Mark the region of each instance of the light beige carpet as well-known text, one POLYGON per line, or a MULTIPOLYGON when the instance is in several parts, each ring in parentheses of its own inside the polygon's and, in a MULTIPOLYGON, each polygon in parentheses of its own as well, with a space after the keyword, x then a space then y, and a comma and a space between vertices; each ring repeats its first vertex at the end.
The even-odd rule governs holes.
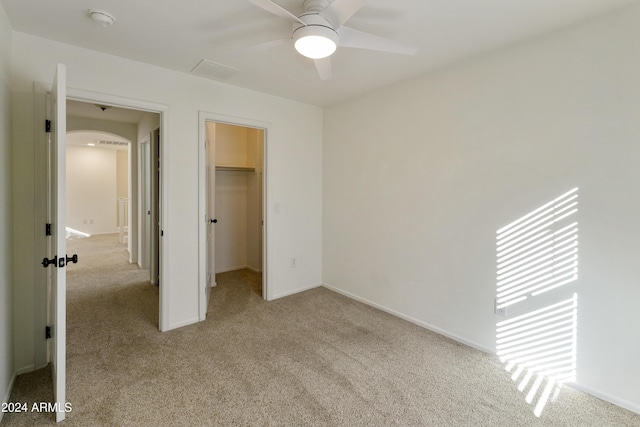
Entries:
MULTIPOLYGON (((68 399, 73 408, 64 424, 75 426, 270 426, 519 426, 530 425, 587 426, 640 426, 640 416, 566 387, 555 402, 549 404, 538 419, 496 358, 322 288, 267 303, 260 297, 260 276, 247 270, 218 274, 206 321, 162 334, 157 329, 158 289, 146 282, 146 274, 127 264, 125 250, 105 237, 70 243, 88 247, 78 266, 69 272, 68 315, 68 399)), ((11 401, 38 401, 51 398, 51 381, 47 369, 18 377, 11 401)), ((53 425, 52 414, 5 414, 3 425, 53 425)))

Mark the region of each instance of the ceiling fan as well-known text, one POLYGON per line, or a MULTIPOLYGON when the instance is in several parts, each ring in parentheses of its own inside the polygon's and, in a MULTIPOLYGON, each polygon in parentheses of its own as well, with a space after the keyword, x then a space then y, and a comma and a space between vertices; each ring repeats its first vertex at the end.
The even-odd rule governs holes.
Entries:
POLYGON ((269 12, 292 22, 292 36, 289 38, 269 41, 249 48, 245 52, 265 50, 294 40, 295 49, 302 55, 313 59, 319 75, 322 80, 327 80, 331 78, 331 63, 329 58, 338 47, 358 48, 409 55, 415 54, 419 48, 350 28, 342 25, 363 6, 366 0, 335 0, 331 3, 327 0, 304 0, 304 12, 298 17, 270 0, 248 0, 253 4, 269 12))

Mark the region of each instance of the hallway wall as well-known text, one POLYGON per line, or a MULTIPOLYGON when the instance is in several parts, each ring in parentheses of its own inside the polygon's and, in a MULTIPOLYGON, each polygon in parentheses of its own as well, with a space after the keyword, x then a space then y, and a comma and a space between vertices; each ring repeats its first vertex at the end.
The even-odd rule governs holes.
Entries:
POLYGON ((67 163, 66 184, 67 193, 66 202, 66 226, 90 234, 118 233, 117 222, 118 206, 117 201, 118 193, 117 189, 118 177, 117 157, 118 151, 111 148, 87 147, 68 145, 66 156, 67 163))

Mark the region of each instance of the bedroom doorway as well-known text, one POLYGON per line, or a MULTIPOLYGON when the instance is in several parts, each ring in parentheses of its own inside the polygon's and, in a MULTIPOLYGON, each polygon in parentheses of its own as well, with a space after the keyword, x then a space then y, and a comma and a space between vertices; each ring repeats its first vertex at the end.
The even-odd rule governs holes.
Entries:
MULTIPOLYGON (((103 236, 113 233, 118 245, 125 251, 127 263, 147 272, 147 278, 153 285, 159 285, 161 252, 160 226, 162 198, 160 158, 161 137, 160 139, 161 113, 135 108, 122 107, 85 100, 67 99, 67 127, 69 139, 69 153, 72 157, 68 158, 66 175, 71 187, 67 195, 68 229, 67 236, 78 238, 84 235, 103 236), (147 156, 143 156, 146 141, 148 149, 147 156)), ((162 330, 162 290, 160 290, 159 307, 153 323, 162 330)))

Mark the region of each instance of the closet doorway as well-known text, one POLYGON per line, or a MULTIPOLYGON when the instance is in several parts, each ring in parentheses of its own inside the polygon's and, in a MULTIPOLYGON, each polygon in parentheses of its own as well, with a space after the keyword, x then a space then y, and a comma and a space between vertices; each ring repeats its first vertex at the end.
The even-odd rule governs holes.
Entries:
MULTIPOLYGON (((265 248, 264 210, 265 172, 265 128, 212 120, 202 120, 204 143, 204 179, 205 233, 205 273, 204 312, 208 306, 209 290, 216 285, 216 274, 245 269, 261 274, 261 294, 264 299, 268 299, 266 276, 264 270, 266 257, 265 248)), ((200 320, 204 320, 203 312, 200 320)))

